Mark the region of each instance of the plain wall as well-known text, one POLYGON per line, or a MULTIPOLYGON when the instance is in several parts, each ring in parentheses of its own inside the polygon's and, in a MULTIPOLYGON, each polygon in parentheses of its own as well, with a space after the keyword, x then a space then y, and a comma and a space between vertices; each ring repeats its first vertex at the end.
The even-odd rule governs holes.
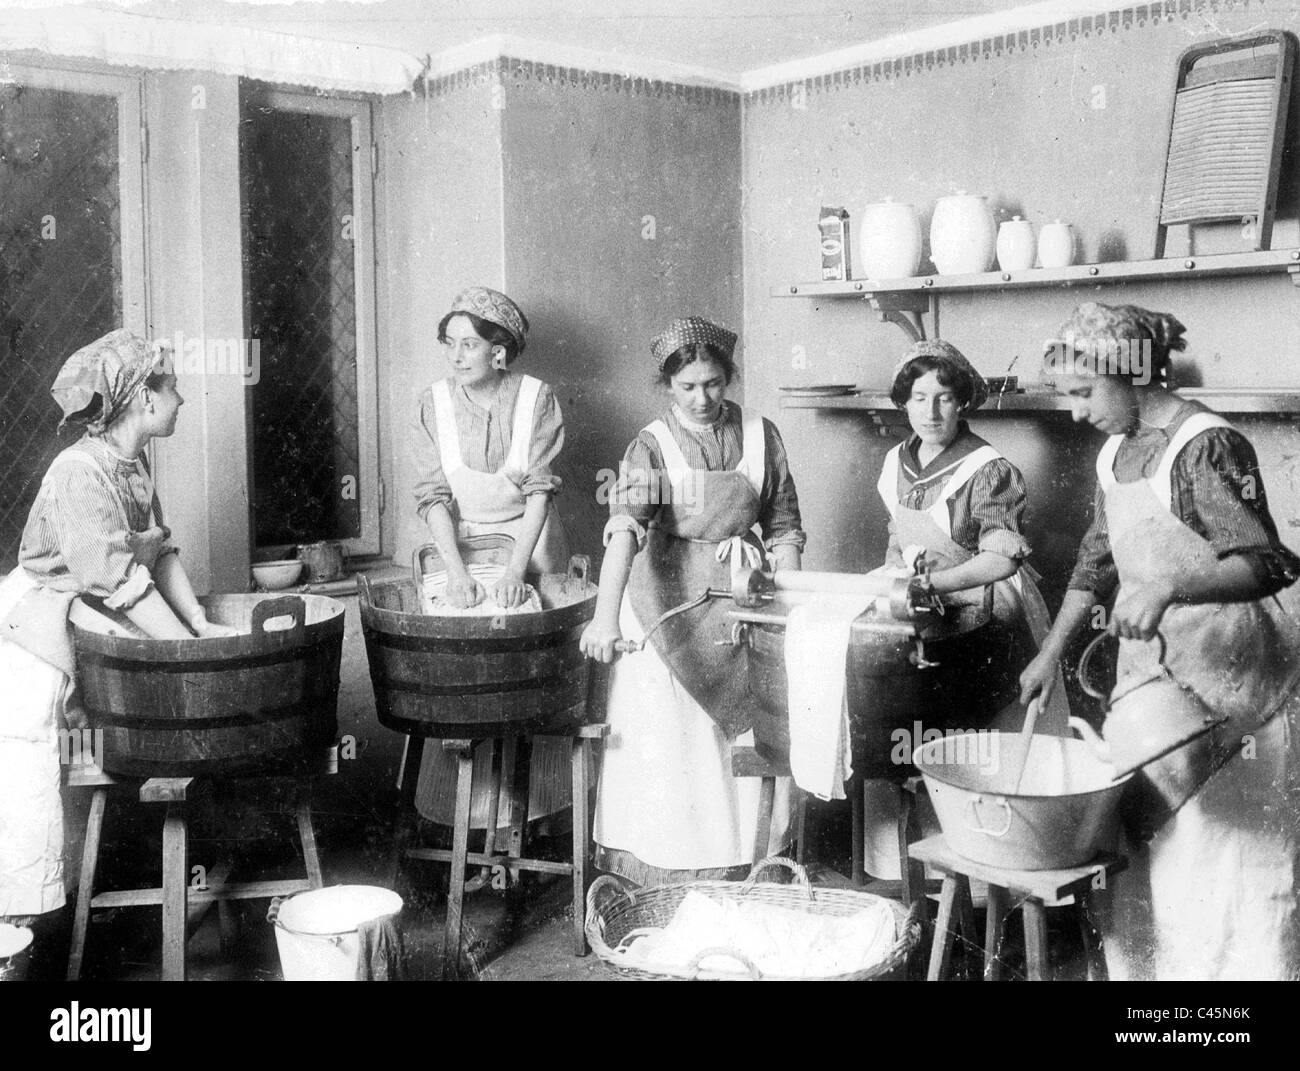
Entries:
MULTIPOLYGON (((244 335, 238 129, 239 95, 237 78, 185 71, 145 75, 145 106, 149 132, 149 153, 146 165, 149 259, 148 279, 151 337, 197 339, 242 339, 244 335)), ((248 471, 244 379, 236 374, 189 371, 180 367, 177 382, 185 402, 174 436, 155 445, 158 491, 188 574, 200 593, 248 591, 249 531, 248 471)))
POLYGON ((448 373, 436 338, 438 323, 461 288, 475 284, 503 288, 501 122, 486 72, 476 70, 405 97, 386 98, 378 104, 380 170, 378 231, 382 253, 378 272, 381 345, 380 384, 386 451, 391 457, 392 478, 382 519, 385 547, 399 564, 409 562, 413 548, 431 539, 415 512, 414 481, 407 439, 422 390, 448 373))
MULTIPOLYGON (((1007 50, 953 64, 917 65, 912 74, 876 81, 849 74, 804 86, 798 93, 785 86, 747 96, 744 111, 744 226, 746 373, 749 400, 780 421, 803 506, 810 568, 859 570, 878 564, 884 554, 886 518, 874 487, 884 452, 898 440, 874 427, 867 414, 779 410, 779 385, 841 381, 884 389, 909 341, 897 327, 876 321, 863 301, 773 297, 771 290, 820 277, 817 220, 820 205, 845 206, 856 221, 867 204, 889 197, 917 205, 926 234, 935 198, 961 189, 986 195, 1001 220, 1019 213, 1039 226, 1058 217, 1075 224, 1083 262, 1151 258, 1178 54, 1193 42, 1265 25, 1297 29, 1300 12, 1293 3, 1258 3, 1217 12, 1217 27, 1192 17, 1082 35, 1066 42, 1007 50), (806 367, 795 366, 798 347, 806 354, 806 367)), ((1290 358, 1300 347, 1299 290, 1282 275, 941 296, 941 331, 985 373, 1035 377, 1043 345, 1078 301, 1131 302, 1175 313, 1188 327, 1189 350, 1180 363, 1179 383, 1223 387, 1300 387, 1300 370, 1290 358)), ((977 417, 973 425, 1025 472, 1030 494, 1028 533, 1053 603, 1059 598, 1090 510, 1097 437, 1060 414, 977 417)), ((1300 437, 1286 418, 1234 417, 1258 448, 1272 505, 1284 539, 1300 546, 1300 437)), ((1295 163, 1300 104, 1293 100, 1274 248, 1296 245, 1300 182, 1295 163)), ((1201 243, 1198 250, 1230 248, 1237 235, 1233 227, 1201 243)))
POLYGON ((565 482, 557 503, 573 551, 598 557, 608 506, 599 493, 637 431, 667 406, 665 391, 656 386, 648 341, 674 317, 696 314, 739 329, 741 314, 740 167, 740 100, 737 94, 506 62, 504 67, 503 150, 506 289, 531 318, 532 330, 520 367, 554 387, 565 419, 566 445, 556 470, 565 482))

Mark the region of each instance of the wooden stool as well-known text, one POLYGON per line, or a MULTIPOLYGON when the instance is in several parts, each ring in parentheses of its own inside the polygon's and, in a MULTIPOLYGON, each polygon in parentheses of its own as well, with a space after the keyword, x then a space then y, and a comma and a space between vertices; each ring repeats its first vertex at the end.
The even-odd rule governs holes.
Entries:
MULTIPOLYGON (((758 821, 756 829, 753 862, 757 863, 768 857, 775 800, 776 778, 792 776, 788 761, 772 757, 752 746, 732 746, 730 753, 733 777, 761 777, 758 821)), ((792 790, 797 794, 796 813, 796 862, 803 864, 806 856, 807 794, 792 785, 792 790)))
MULTIPOLYGON (((911 821, 916 792, 922 781, 919 774, 894 783, 898 791, 899 806, 896 832, 900 874, 900 880, 882 879, 872 883, 873 891, 910 904, 925 900, 927 889, 924 877, 924 864, 909 857, 911 821)), ((848 786, 852 809, 852 879, 856 886, 866 885, 865 856, 865 838, 866 816, 865 796, 868 779, 854 775, 848 786)))
MULTIPOLYGON (((588 772, 593 744, 608 735, 608 725, 598 724, 578 727, 570 737, 572 780, 572 863, 523 858, 524 836, 528 816, 530 751, 527 738, 518 738, 511 782, 511 822, 508 847, 502 852, 495 847, 499 792, 491 791, 484 851, 468 852, 473 784, 473 751, 476 739, 443 739, 440 746, 458 756, 452 850, 408 846, 415 833, 414 799, 426 738, 410 737, 401 774, 401 787, 393 856, 394 885, 403 857, 451 863, 444 945, 443 974, 454 974, 458 967, 463 922, 464 874, 467 865, 572 875, 573 887, 574 935, 575 955, 584 956, 588 951, 585 935, 585 899, 590 867, 590 782, 588 772)), ((503 745, 501 738, 493 738, 494 749, 503 745)))
POLYGON ((1100 855, 1088 865, 1054 870, 1030 871, 1001 868, 969 860, 952 850, 943 835, 937 835, 911 845, 910 856, 944 873, 938 918, 935 927, 927 980, 942 980, 949 970, 952 943, 959 931, 972 944, 976 944, 970 877, 989 883, 983 975, 986 980, 998 980, 1002 973, 998 955, 1002 924, 1011 907, 1011 896, 1022 897, 1028 980, 1048 980, 1046 908, 1075 904, 1087 954, 1088 980, 1106 979, 1104 960, 1092 945, 1086 922, 1086 899, 1100 877, 1102 884, 1126 868, 1125 858, 1111 854, 1100 855))
POLYGON ((188 930, 197 926, 214 902, 221 913, 223 950, 229 944, 229 900, 270 898, 322 887, 323 883, 311 812, 310 785, 315 773, 337 773, 337 747, 331 747, 320 770, 299 774, 270 774, 263 772, 223 775, 220 780, 236 777, 292 776, 297 782, 296 820, 306 868, 306 878, 232 884, 226 881, 233 867, 228 859, 219 861, 206 878, 206 887, 193 889, 189 884, 187 803, 217 779, 213 777, 155 778, 144 781, 115 777, 91 765, 69 767, 68 788, 93 788, 88 816, 67 973, 69 982, 79 979, 92 908, 105 908, 162 905, 162 981, 183 981, 186 977, 186 944, 188 930), (163 804, 162 887, 93 893, 101 835, 109 788, 137 785, 140 803, 163 804))

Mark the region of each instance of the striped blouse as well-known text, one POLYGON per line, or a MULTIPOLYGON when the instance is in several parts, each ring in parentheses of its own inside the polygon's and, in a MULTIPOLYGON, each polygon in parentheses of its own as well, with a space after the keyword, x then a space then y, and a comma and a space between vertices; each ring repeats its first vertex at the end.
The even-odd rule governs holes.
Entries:
MULTIPOLYGON (((19 565, 42 586, 50 590, 96 595, 114 610, 130 608, 151 589, 153 581, 147 564, 136 557, 141 543, 134 537, 152 527, 151 508, 154 487, 142 459, 123 459, 99 439, 86 436, 60 454, 52 464, 28 516, 19 551, 19 565)), ((163 542, 160 554, 176 550, 167 540, 163 542)))
MULTIPOLYGON (((488 407, 481 407, 471 399, 462 386, 452 385, 451 396, 464 466, 475 471, 496 473, 504 463, 511 445, 515 405, 523 376, 509 369, 501 375, 498 392, 488 407)), ((455 497, 442 468, 432 386, 420 396, 417 416, 409 430, 409 444, 417 475, 414 492, 418 514, 423 521, 434 504, 450 505, 455 497)), ((562 481, 550 471, 564 444, 564 429, 559 407, 551 388, 543 382, 538 395, 529 454, 534 461, 519 485, 524 496, 558 493, 562 481)))
MULTIPOLYGON (((661 451, 653 434, 643 429, 627 448, 618 479, 610 495, 611 517, 604 531, 605 546, 616 531, 632 531, 637 537, 638 547, 644 547, 646 529, 655 519, 667 480, 661 451)), ((803 548, 807 539, 802 529, 797 495, 782 438, 774 425, 764 417, 765 469, 758 521, 768 549, 785 544, 803 548)), ((704 427, 681 418, 675 405, 662 418, 691 468, 713 471, 735 470, 743 456, 743 416, 739 406, 727 400, 717 421, 704 427)))
MULTIPOLYGON (((1194 437, 1180 452, 1171 471, 1172 511, 1177 518, 1211 544, 1221 560, 1235 553, 1246 557, 1267 594, 1275 593, 1300 578, 1300 558, 1281 542, 1268 506, 1257 457, 1249 441, 1235 429, 1213 428, 1194 437)), ((1105 601, 1118 589, 1118 574, 1110 547, 1102 489, 1098 483, 1094 496, 1094 519, 1081 544, 1069 588, 1092 592, 1105 601)), ((1144 427, 1126 438, 1117 451, 1113 471, 1120 484, 1153 476, 1175 432, 1186 419, 1205 408, 1196 403, 1184 402, 1165 429, 1144 427)))
MULTIPOLYGON (((1021 530, 1026 504, 1026 487, 1020 471, 1006 459, 997 459, 984 464, 948 503, 951 538, 971 553, 990 551, 1021 562, 1030 556, 1031 549, 1021 530)), ((937 502, 953 469, 970 454, 989 444, 961 421, 956 439, 925 466, 920 463, 918 453, 920 438, 913 434, 901 448, 897 493, 899 505, 912 510, 927 510, 937 502)), ((895 566, 903 564, 895 525, 891 520, 886 563, 895 566)))

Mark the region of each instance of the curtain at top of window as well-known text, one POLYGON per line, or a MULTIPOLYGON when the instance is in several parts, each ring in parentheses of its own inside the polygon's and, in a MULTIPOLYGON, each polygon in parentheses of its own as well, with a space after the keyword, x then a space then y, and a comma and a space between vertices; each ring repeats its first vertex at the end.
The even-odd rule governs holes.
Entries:
POLYGON ((408 92, 426 65, 422 60, 401 50, 382 46, 304 37, 261 29, 90 9, 79 6, 61 9, 7 10, 0 22, 0 49, 31 50, 62 56, 98 60, 104 63, 160 70, 202 70, 266 81, 336 91, 390 94, 408 92))

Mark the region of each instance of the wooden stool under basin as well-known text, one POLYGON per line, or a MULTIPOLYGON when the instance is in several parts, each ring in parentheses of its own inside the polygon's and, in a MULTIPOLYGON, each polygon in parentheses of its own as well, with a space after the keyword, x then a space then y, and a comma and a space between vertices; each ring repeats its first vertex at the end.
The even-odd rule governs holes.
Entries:
POLYGON ((575 955, 584 956, 588 951, 585 935, 585 900, 590 868, 590 779, 588 775, 593 745, 609 733, 606 723, 573 728, 570 735, 572 779, 572 861, 568 863, 525 858, 523 852, 528 810, 530 756, 526 737, 516 738, 509 786, 511 823, 505 850, 496 847, 500 779, 504 777, 505 738, 494 738, 494 784, 489 796, 489 810, 483 852, 468 851, 473 791, 473 752, 478 739, 442 739, 439 746, 457 756, 457 779, 453 827, 453 845, 450 850, 409 846, 416 830, 414 802, 426 737, 410 736, 403 763, 392 867, 394 884, 404 857, 451 863, 443 955, 443 976, 454 974, 458 968, 463 924, 463 903, 467 885, 463 875, 467 866, 571 875, 573 884, 574 939, 575 955))
POLYGON ((221 916, 223 950, 228 946, 230 925, 229 900, 270 898, 323 887, 323 882, 311 812, 310 789, 316 775, 337 773, 338 748, 331 747, 317 768, 290 772, 253 771, 212 776, 139 779, 110 775, 93 766, 69 766, 68 788, 92 788, 67 973, 69 982, 79 979, 92 909, 162 905, 162 981, 183 981, 186 977, 186 946, 189 929, 196 926, 214 902, 221 916), (198 889, 190 886, 187 803, 215 782, 242 777, 287 777, 297 782, 295 815, 306 871, 305 878, 239 883, 227 882, 232 864, 223 859, 206 875, 206 886, 198 889), (94 892, 102 828, 109 790, 136 787, 141 804, 163 804, 162 887, 94 892))
POLYGON ((1014 870, 975 862, 956 853, 940 833, 910 846, 911 858, 929 865, 944 875, 938 917, 935 925, 927 981, 942 980, 949 972, 953 941, 960 932, 969 943, 976 943, 970 879, 975 878, 988 883, 988 895, 983 978, 996 981, 1003 975, 998 955, 1002 925, 1015 897, 1022 898, 1028 980, 1039 981, 1049 978, 1046 918, 1046 908, 1073 904, 1084 939, 1089 980, 1106 979, 1105 965, 1098 950, 1091 947, 1086 921, 1086 900, 1099 877, 1106 882, 1126 868, 1124 856, 1102 854, 1086 865, 1054 870, 1014 870))

